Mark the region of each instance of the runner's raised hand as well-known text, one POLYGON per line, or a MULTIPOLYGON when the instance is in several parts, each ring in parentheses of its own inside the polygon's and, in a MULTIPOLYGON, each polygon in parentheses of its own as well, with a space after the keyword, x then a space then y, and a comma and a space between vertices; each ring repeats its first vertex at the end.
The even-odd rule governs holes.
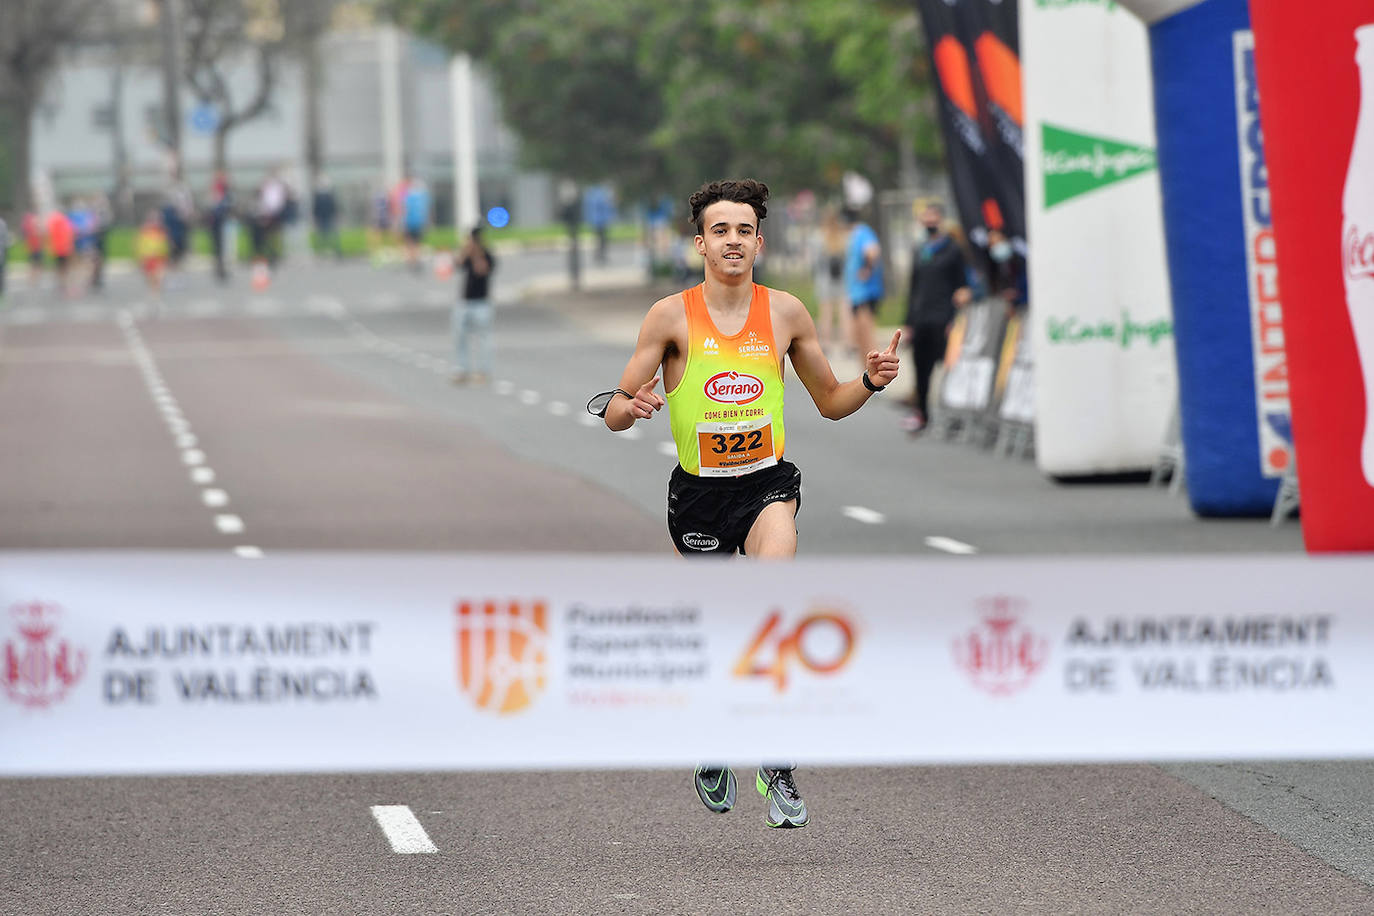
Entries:
POLYGON ((657 394, 654 389, 662 377, 657 375, 648 382, 641 386, 635 394, 630 405, 630 413, 637 419, 647 419, 652 417, 653 413, 665 406, 666 402, 663 397, 657 394))
POLYGON ((870 379, 876 386, 887 386, 898 374, 900 359, 896 351, 901 339, 902 333, 900 329, 895 332, 888 348, 880 352, 876 350, 870 352, 866 359, 866 368, 870 379))

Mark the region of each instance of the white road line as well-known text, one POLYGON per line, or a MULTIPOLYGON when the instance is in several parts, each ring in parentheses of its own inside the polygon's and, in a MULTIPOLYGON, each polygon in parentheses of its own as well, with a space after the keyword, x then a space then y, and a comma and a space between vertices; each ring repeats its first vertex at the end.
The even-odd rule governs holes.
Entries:
POLYGON ((558 401, 553 401, 548 404, 548 409, 550 413, 556 416, 567 416, 570 412, 570 406, 564 402, 558 401))
POLYGON ((224 490, 216 488, 208 488, 201 491, 201 496, 204 503, 207 507, 218 508, 228 505, 229 499, 228 495, 224 490))
POLYGON ((182 459, 183 463, 189 466, 193 466, 203 464, 206 457, 203 451, 196 449, 187 449, 182 452, 182 459))
POLYGON ((522 390, 519 396, 519 400, 524 404, 528 406, 532 406, 536 404, 541 400, 541 396, 537 391, 531 390, 522 390))
POLYGON ((676 457, 677 453, 676 443, 669 441, 664 442, 659 442, 657 448, 660 454, 671 457, 676 457))
POLYGON ((631 426, 624 430, 616 433, 617 436, 627 440, 640 440, 643 436, 643 431, 637 426, 631 426))
POLYGON ((401 304, 401 300, 398 295, 389 293, 384 293, 373 296, 371 303, 375 309, 388 311, 400 309, 401 304))
POLYGON ((239 516, 231 514, 217 514, 214 519, 216 528, 220 533, 229 534, 234 534, 241 533, 244 529, 244 524, 239 516))
POLYGON ((493 386, 493 390, 499 395, 509 395, 516 389, 512 382, 505 380, 497 380, 493 386))
POLYGON ((11 323, 18 324, 37 324, 44 321, 46 313, 41 309, 34 307, 27 307, 25 308, 18 308, 9 312, 8 318, 11 323))
POLYGON ((185 449, 192 448, 198 444, 198 439, 194 434, 188 433, 182 433, 175 436, 175 444, 178 448, 185 449))
POLYGON ((260 298, 257 297, 249 299, 247 303, 247 310, 250 314, 259 315, 274 315, 280 313, 282 309, 281 303, 274 299, 270 298, 260 298))
POLYGON ((860 506, 845 506, 842 510, 843 515, 847 517, 863 523, 875 525, 884 523, 886 519, 884 514, 875 510, 860 506))
POLYGON ((587 427, 592 427, 604 424, 604 420, 583 411, 578 416, 578 422, 587 427))
POLYGON ((264 554, 261 548, 249 545, 234 547, 234 552, 238 557, 246 559, 258 559, 262 558, 264 554))
POLYGON ((978 552, 977 548, 967 543, 943 536, 931 536, 924 539, 924 543, 931 548, 958 555, 972 555, 978 552))
POLYGON ((377 823, 385 835, 393 851, 399 854, 421 854, 434 853, 438 851, 409 807, 405 805, 374 805, 370 810, 377 823))
POLYGON ((190 478, 192 482, 201 485, 207 485, 214 482, 216 476, 214 471, 210 467, 201 466, 193 468, 190 472, 190 478))

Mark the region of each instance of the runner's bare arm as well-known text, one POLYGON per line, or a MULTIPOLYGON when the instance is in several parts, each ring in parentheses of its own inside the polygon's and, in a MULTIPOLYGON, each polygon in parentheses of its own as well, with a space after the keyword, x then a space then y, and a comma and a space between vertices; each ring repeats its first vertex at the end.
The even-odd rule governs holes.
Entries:
MULTIPOLYGON (((788 294, 776 293, 792 330, 791 345, 788 352, 798 376, 807 389, 822 416, 834 420, 842 419, 862 407, 872 394, 858 378, 842 384, 837 380, 819 342, 813 320, 798 299, 788 294)), ((896 377, 899 364, 896 347, 901 338, 898 331, 887 350, 870 352, 866 358, 866 368, 873 385, 883 387, 896 377)))
POLYGON ((674 346, 674 305, 676 299, 677 311, 681 311, 680 297, 673 296, 656 302, 646 316, 641 326, 635 351, 628 362, 619 383, 619 388, 632 394, 631 399, 618 395, 611 400, 605 415, 606 426, 613 431, 621 431, 633 425, 637 419, 647 419, 667 403, 654 389, 661 377, 659 373, 670 347, 674 346))

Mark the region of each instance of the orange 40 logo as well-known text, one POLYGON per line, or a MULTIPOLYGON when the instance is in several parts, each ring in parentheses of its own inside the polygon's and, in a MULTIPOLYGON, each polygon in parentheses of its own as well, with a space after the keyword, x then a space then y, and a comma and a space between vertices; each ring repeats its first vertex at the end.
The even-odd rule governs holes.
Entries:
POLYGON ((734 667, 733 672, 736 677, 763 677, 772 678, 779 693, 786 689, 790 672, 797 666, 818 675, 831 675, 845 667, 854 651, 856 639, 854 626, 846 617, 834 612, 816 612, 805 617, 794 627, 788 629, 782 625, 782 614, 775 610, 768 617, 734 667))

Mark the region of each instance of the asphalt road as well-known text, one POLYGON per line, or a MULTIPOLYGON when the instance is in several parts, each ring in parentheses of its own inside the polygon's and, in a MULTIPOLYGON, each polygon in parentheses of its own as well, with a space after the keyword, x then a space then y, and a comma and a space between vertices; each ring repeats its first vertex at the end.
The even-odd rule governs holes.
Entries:
MULTIPOLYGON (((0 780, 0 913, 1013 912, 1374 912, 1374 767, 1352 762, 1145 766, 802 769, 797 775, 815 818, 806 831, 767 831, 758 797, 745 792, 735 813, 713 817, 697 803, 686 772, 634 771, 0 780), (430 854, 395 853, 371 811, 378 805, 407 805, 435 849, 430 854)), ((455 387, 448 380, 450 282, 367 265, 289 266, 264 294, 188 273, 154 312, 134 276, 116 276, 104 298, 69 302, 18 288, 0 311, 0 549, 187 549, 257 553, 312 549, 668 552, 662 517, 670 435, 663 417, 633 435, 611 435, 580 412, 587 395, 615 384, 652 291, 610 289, 635 274, 635 252, 620 248, 583 295, 560 290, 561 253, 508 254, 500 266, 497 373, 490 387, 455 387)), ((1294 552, 1301 548, 1297 525, 1194 520, 1182 500, 1143 486, 1050 484, 1027 463, 900 432, 895 405, 876 404, 838 425, 819 419, 798 386, 788 403, 789 454, 805 471, 801 553, 928 554, 959 544, 983 554, 1294 552)))

